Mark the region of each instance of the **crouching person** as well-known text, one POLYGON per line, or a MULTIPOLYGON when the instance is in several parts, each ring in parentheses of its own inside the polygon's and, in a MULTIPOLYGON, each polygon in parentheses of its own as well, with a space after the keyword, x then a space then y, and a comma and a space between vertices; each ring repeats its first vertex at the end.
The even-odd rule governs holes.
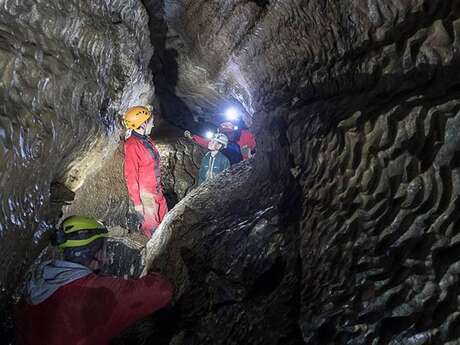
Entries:
POLYGON ((63 251, 64 260, 47 261, 41 264, 36 272, 27 282, 26 293, 16 310, 17 345, 60 345, 64 344, 97 345, 108 345, 112 338, 120 334, 122 330, 135 321, 161 309, 171 301, 174 289, 172 284, 160 274, 151 274, 139 279, 126 279, 115 277, 100 276, 97 271, 106 263, 106 243, 107 229, 99 222, 92 218, 77 216, 72 216, 63 221, 53 244, 58 245, 63 251))
POLYGON ((221 172, 230 167, 230 161, 225 155, 220 152, 220 150, 227 147, 228 142, 228 138, 225 134, 221 133, 216 133, 210 141, 208 147, 209 152, 203 157, 200 167, 198 179, 198 185, 200 185, 206 180, 214 177, 221 172))

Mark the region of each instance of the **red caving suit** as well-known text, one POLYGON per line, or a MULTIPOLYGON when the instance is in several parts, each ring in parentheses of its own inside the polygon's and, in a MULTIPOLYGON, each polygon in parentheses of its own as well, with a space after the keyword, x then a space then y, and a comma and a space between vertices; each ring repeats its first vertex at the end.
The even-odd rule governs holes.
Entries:
POLYGON ((171 300, 174 289, 173 285, 165 278, 158 274, 148 275, 140 279, 125 279, 113 277, 103 277, 92 273, 84 277, 73 281, 60 287, 49 297, 39 304, 30 304, 24 301, 17 306, 16 313, 16 340, 18 345, 109 345, 112 338, 119 335, 125 328, 135 321, 144 317, 167 305, 171 300))
POLYGON ((124 175, 129 195, 135 206, 143 205, 143 213, 144 221, 142 225, 142 230, 147 237, 151 237, 153 232, 160 224, 168 210, 167 203, 163 193, 161 184, 160 157, 157 149, 153 141, 150 137, 141 135, 133 131, 131 136, 124 142, 124 175))

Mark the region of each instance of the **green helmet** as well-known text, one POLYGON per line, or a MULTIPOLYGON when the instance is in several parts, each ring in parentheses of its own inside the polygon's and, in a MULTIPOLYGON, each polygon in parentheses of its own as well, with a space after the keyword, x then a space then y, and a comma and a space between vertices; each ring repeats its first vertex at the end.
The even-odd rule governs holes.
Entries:
POLYGON ((65 219, 56 233, 54 244, 62 249, 83 247, 88 245, 97 239, 104 237, 107 237, 107 228, 100 222, 91 217, 79 216, 72 216, 65 219))

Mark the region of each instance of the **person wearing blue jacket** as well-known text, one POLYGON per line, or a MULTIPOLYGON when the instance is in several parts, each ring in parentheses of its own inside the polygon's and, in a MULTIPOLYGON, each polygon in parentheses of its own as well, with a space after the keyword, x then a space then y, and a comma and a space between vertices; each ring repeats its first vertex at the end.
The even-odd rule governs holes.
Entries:
POLYGON ((210 141, 208 145, 209 152, 204 156, 201 162, 198 179, 198 186, 202 184, 206 180, 214 177, 221 172, 230 167, 230 161, 220 150, 227 147, 228 143, 228 138, 225 134, 221 133, 216 133, 210 141))

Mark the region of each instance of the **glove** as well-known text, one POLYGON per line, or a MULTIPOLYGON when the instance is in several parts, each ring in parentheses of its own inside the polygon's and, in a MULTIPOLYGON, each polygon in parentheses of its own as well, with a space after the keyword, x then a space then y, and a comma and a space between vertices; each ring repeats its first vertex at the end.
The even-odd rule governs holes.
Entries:
POLYGON ((184 135, 187 139, 192 140, 192 136, 190 131, 186 130, 184 133, 184 135))
POLYGON ((248 156, 246 157, 251 158, 253 155, 254 157, 254 151, 251 150, 250 147, 249 147, 245 145, 241 149, 241 154, 244 156, 248 156))
POLYGON ((241 148, 241 153, 244 157, 245 156, 251 157, 251 152, 250 148, 246 145, 241 148))
POLYGON ((129 230, 134 231, 139 231, 144 221, 144 219, 142 205, 138 206, 135 206, 133 211, 130 207, 130 209, 127 215, 127 225, 129 230))

